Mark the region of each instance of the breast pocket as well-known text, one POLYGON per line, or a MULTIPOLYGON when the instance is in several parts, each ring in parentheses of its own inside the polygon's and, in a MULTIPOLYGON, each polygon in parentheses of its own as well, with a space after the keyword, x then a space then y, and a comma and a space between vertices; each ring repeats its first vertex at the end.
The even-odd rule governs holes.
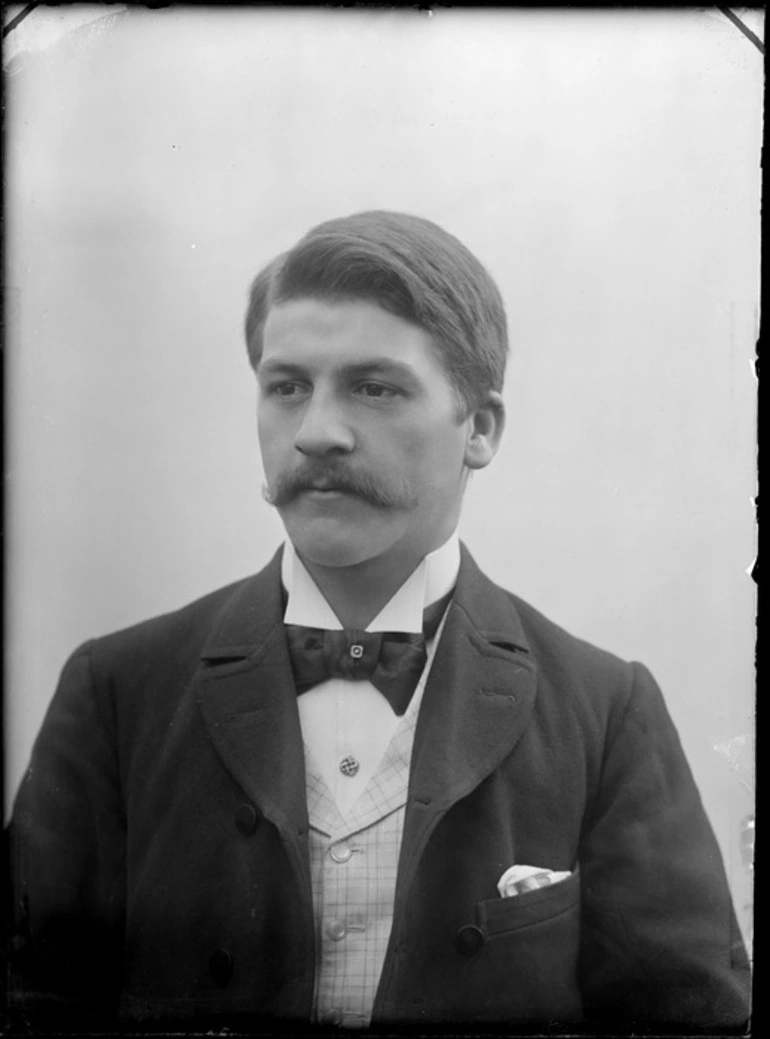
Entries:
POLYGON ((523 1015, 534 1020, 573 1021, 583 1014, 577 973, 580 938, 580 875, 577 870, 569 877, 550 886, 508 898, 486 899, 475 904, 456 937, 457 949, 464 963, 462 975, 469 991, 483 992, 483 1000, 476 1009, 481 1019, 511 1020, 523 1015))
POLYGON ((580 881, 579 872, 577 868, 569 877, 548 886, 507 898, 500 897, 479 902, 475 907, 475 924, 487 941, 522 929, 545 924, 565 914, 578 912, 580 903, 580 881))

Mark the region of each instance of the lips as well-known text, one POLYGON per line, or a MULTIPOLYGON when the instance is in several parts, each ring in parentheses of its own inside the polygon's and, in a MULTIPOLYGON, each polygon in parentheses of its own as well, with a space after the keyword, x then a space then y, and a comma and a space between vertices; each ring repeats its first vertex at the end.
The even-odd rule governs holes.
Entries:
POLYGON ((314 465, 300 465, 295 471, 278 476, 274 487, 264 492, 267 501, 279 509, 288 506, 300 498, 314 500, 319 504, 325 501, 332 502, 339 498, 362 502, 376 509, 412 509, 416 507, 416 498, 407 486, 394 478, 386 482, 374 477, 367 472, 340 468, 318 468, 314 465))
POLYGON ((313 492, 332 493, 343 493, 345 489, 335 484, 323 481, 312 483, 305 489, 313 492))
POLYGON ((301 493, 301 495, 312 501, 313 500, 320 503, 325 502, 332 502, 342 498, 346 498, 350 496, 351 492, 339 485, 328 483, 308 484, 301 493))

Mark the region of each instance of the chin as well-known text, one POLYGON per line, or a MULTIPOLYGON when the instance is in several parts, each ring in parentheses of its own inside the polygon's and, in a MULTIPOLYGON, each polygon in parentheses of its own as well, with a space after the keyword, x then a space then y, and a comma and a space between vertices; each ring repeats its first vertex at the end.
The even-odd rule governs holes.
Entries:
POLYGON ((295 548, 303 559, 319 566, 339 568, 358 565, 385 553, 399 540, 398 531, 367 531, 359 526, 354 527, 344 524, 320 522, 308 523, 293 523, 286 517, 285 524, 287 533, 295 548))
POLYGON ((356 551, 349 546, 340 544, 324 544, 320 545, 314 542, 307 544, 295 542, 295 548, 306 562, 314 564, 319 567, 336 568, 342 568, 354 566, 364 562, 370 557, 369 553, 356 551))

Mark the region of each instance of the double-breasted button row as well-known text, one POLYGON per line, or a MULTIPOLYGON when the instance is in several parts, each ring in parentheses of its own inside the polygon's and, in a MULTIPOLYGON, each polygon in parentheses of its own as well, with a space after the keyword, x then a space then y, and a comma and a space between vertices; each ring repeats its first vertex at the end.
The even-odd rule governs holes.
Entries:
POLYGON ((257 830, 260 820, 259 816, 255 808, 250 804, 247 803, 240 806, 235 813, 235 824, 238 830, 245 836, 250 836, 257 830))

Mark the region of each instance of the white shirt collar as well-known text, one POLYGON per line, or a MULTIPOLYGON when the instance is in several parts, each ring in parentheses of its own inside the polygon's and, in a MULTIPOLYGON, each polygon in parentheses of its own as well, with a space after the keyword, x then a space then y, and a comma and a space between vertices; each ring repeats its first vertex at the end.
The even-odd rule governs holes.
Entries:
MULTIPOLYGON (((424 609, 448 593, 455 586, 460 566, 459 538, 454 534, 440 547, 426 556, 369 625, 366 631, 393 631, 422 633, 424 609)), ((283 622, 331 630, 341 630, 343 626, 322 594, 297 554, 289 539, 285 542, 282 563, 282 581, 289 595, 283 622)))

